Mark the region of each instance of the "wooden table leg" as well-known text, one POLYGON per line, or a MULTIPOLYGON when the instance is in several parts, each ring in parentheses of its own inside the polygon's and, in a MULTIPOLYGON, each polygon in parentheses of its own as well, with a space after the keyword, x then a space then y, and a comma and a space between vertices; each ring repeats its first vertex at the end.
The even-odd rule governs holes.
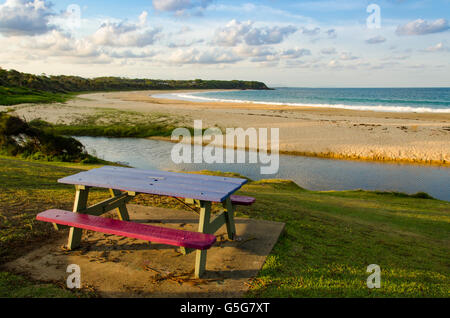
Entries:
MULTIPOLYGON (((204 233, 208 233, 208 226, 210 222, 211 210, 211 202, 201 201, 200 204, 200 214, 199 227, 198 231, 204 233)), ((206 266, 207 250, 196 250, 195 277, 200 278, 205 271, 206 266)))
MULTIPOLYGON (((89 188, 84 186, 75 186, 76 190, 75 203, 74 202, 73 212, 76 213, 85 209, 86 209, 89 191, 89 188)), ((77 248, 80 244, 82 235, 82 229, 71 227, 70 229, 67 247, 70 250, 77 248)))
POLYGON ((223 204, 223 206, 225 210, 226 226, 227 226, 228 239, 232 240, 235 238, 236 232, 235 224, 234 219, 235 206, 232 204, 231 199, 229 196, 223 204))
MULTIPOLYGON (((130 219, 129 214, 126 207, 125 202, 124 204, 118 207, 117 210, 118 216, 120 220, 125 221, 129 221, 130 219)), ((111 196, 114 197, 120 196, 122 193, 122 192, 118 190, 110 189, 111 196)))

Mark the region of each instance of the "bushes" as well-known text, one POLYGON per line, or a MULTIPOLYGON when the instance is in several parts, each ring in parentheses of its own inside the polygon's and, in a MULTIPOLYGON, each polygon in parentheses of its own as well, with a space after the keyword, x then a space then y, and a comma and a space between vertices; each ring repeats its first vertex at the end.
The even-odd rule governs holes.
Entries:
POLYGON ((82 144, 73 138, 60 136, 44 130, 45 122, 35 121, 30 125, 18 117, 11 116, 5 113, 0 112, 0 150, 5 154, 15 156, 19 155, 25 158, 29 158, 41 160, 59 161, 78 162, 87 160, 91 161, 95 159, 87 154, 82 144))
POLYGON ((64 102, 72 95, 63 93, 54 93, 42 91, 20 87, 6 87, 0 86, 0 105, 14 105, 24 103, 41 103, 64 102))
POLYGON ((22 103, 31 103, 64 102, 75 92, 108 91, 145 90, 198 89, 260 89, 265 90, 269 89, 264 83, 255 81, 239 81, 235 80, 231 81, 213 80, 165 80, 143 79, 134 79, 114 77, 103 77, 88 79, 76 76, 53 76, 37 75, 18 72, 14 70, 5 70, 0 67, 0 105, 12 105, 22 103))

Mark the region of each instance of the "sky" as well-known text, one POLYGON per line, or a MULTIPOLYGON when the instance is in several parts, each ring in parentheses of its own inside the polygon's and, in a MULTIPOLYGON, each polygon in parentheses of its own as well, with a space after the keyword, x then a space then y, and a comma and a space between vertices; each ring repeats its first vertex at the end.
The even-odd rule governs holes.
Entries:
POLYGON ((450 87, 450 0, 381 0, 363 1, 333 0, 303 1, 271 0, 149 0, 109 1, 65 0, 57 1, 35 0, 0 0, 0 67, 36 74, 59 75, 77 75, 86 77, 117 76, 130 78, 252 80, 262 81, 273 87, 450 87))

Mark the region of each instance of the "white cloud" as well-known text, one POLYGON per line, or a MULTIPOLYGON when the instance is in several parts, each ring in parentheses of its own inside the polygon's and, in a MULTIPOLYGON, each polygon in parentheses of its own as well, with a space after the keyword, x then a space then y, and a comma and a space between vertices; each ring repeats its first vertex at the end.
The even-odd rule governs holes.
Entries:
POLYGON ((85 57, 99 57, 103 52, 95 45, 92 42, 85 39, 75 39, 69 34, 54 30, 47 34, 22 40, 19 44, 22 48, 40 51, 41 54, 49 56, 62 56, 85 57))
POLYGON ((144 47, 153 44, 158 38, 161 32, 161 28, 148 28, 146 23, 147 19, 147 12, 144 11, 140 16, 138 23, 116 22, 104 22, 97 31, 93 34, 92 38, 93 42, 99 45, 115 47, 144 47))
POLYGON ((244 57, 263 57, 267 56, 276 55, 276 51, 273 49, 268 47, 260 46, 255 47, 255 46, 240 45, 234 48, 233 47, 233 52, 239 56, 244 57))
POLYGON ((156 55, 156 52, 155 52, 151 50, 138 51, 134 51, 130 49, 126 49, 124 50, 114 50, 109 52, 108 55, 113 58, 122 59, 137 59, 150 58, 156 55))
POLYGON ((358 59, 358 57, 351 55, 353 54, 349 52, 345 52, 341 54, 339 58, 341 59, 339 60, 347 61, 354 60, 358 59))
POLYGON ((305 49, 295 48, 296 49, 292 49, 284 50, 285 51, 281 52, 281 56, 282 58, 291 59, 297 59, 305 56, 309 56, 311 55, 311 51, 309 49, 305 49))
POLYGON ((202 11, 209 6, 212 2, 212 0, 153 0, 153 5, 155 10, 165 12, 172 12, 178 15, 185 15, 188 11, 192 11, 194 15, 202 14, 202 11))
POLYGON ((291 26, 282 27, 274 26, 276 27, 255 28, 251 29, 245 36, 245 42, 249 45, 258 45, 277 44, 281 43, 284 39, 284 38, 297 31, 297 27, 291 26))
POLYGON ((378 44, 386 42, 386 38, 382 36, 376 36, 371 38, 370 38, 365 41, 366 43, 371 44, 378 44))
POLYGON ((244 22, 240 22, 236 20, 232 20, 223 28, 217 29, 215 33, 215 43, 221 46, 235 46, 242 42, 242 38, 251 30, 252 26, 252 22, 250 21, 244 22))
POLYGON ((301 29, 302 33, 309 36, 315 36, 319 34, 321 29, 318 27, 310 29, 309 29, 305 27, 304 27, 302 28, 301 29))
POLYGON ((332 55, 337 53, 336 49, 332 47, 330 48, 325 48, 321 50, 321 53, 325 55, 332 55))
POLYGON ((404 36, 407 35, 423 35, 442 32, 449 30, 448 20, 444 19, 438 19, 430 23, 422 19, 418 19, 408 23, 404 25, 399 26, 396 31, 396 34, 404 36))
POLYGON ((330 29, 326 31, 327 34, 330 39, 334 39, 337 38, 337 31, 334 29, 330 29))
POLYGON ((220 49, 210 49, 203 51, 193 48, 187 49, 179 49, 175 51, 168 55, 166 54, 159 56, 158 61, 169 64, 176 64, 180 65, 185 64, 230 64, 238 62, 243 59, 230 52, 226 50, 220 49))
POLYGON ((424 50, 427 52, 446 52, 450 51, 450 49, 448 47, 444 46, 443 42, 440 42, 435 45, 427 48, 427 49, 424 50))
POLYGON ((44 34, 56 28, 49 23, 50 18, 54 15, 51 10, 51 4, 43 0, 7 0, 5 3, 0 5, 0 33, 6 36, 14 36, 33 35, 44 34))
POLYGON ((174 42, 170 42, 167 46, 170 48, 175 48, 190 47, 194 45, 203 43, 205 41, 202 39, 197 39, 199 40, 194 40, 187 42, 188 41, 174 42))
POLYGON ((253 23, 250 21, 244 22, 240 22, 236 20, 231 20, 225 27, 217 29, 215 33, 215 44, 222 46, 235 46, 244 42, 248 45, 255 46, 273 44, 279 44, 289 35, 296 32, 299 29, 291 25, 283 27, 276 26, 270 27, 253 27, 253 23))

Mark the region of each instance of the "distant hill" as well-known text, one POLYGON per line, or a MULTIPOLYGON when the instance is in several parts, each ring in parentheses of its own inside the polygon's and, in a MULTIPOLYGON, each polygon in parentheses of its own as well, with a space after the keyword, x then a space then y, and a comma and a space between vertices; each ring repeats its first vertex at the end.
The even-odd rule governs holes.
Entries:
POLYGON ((199 79, 191 80, 171 80, 149 79, 133 79, 118 77, 101 77, 89 79, 76 76, 51 76, 22 73, 15 70, 5 70, 0 67, 0 105, 10 105, 22 102, 32 102, 36 96, 36 102, 52 102, 64 97, 60 94, 68 94, 77 92, 100 91, 152 90, 196 89, 250 89, 265 90, 269 89, 264 83, 255 81, 242 81, 234 80, 230 81, 214 80, 203 80, 199 79))

